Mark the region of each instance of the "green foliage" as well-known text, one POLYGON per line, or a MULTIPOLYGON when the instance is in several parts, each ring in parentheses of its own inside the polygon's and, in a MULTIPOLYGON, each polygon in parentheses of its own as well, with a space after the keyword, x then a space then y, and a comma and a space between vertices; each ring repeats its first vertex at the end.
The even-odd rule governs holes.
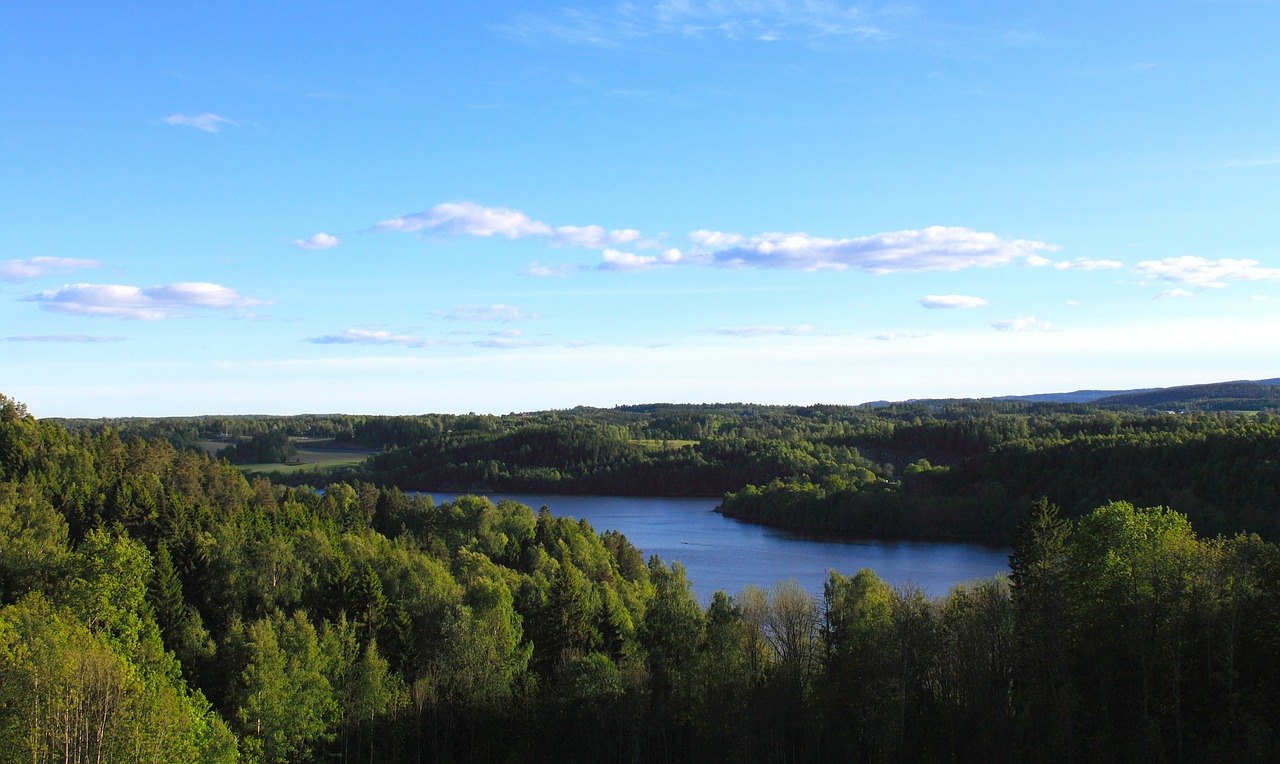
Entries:
MULTIPOLYGON (((1173 416, 1098 412, 1086 415, 1023 418, 1029 430, 1020 437, 995 441, 990 448, 969 454, 949 465, 918 459, 900 469, 901 479, 840 484, 829 481, 776 481, 744 488, 726 496, 720 510, 730 517, 785 527, 889 537, 950 538, 1004 542, 1012 537, 1021 509, 1043 495, 1059 506, 1068 518, 1080 517, 1116 496, 1129 496, 1137 503, 1167 506, 1187 516, 1196 528, 1211 535, 1253 531, 1273 541, 1280 538, 1280 420, 1210 415, 1173 416)), ((950 425, 943 421, 939 429, 919 425, 920 435, 946 432, 950 425)))
POLYGON ((80 617, 35 593, 17 603, 0 608, 0 761, 186 761, 233 762, 238 760, 234 737, 197 691, 193 694, 171 670, 155 667, 143 656, 127 654, 113 635, 87 627, 80 617))
POLYGON ((20 483, 0 483, 0 603, 13 602, 28 590, 52 594, 52 587, 65 576, 68 557, 68 528, 63 518, 37 489, 34 481, 27 479, 20 483))
MULTIPOLYGON (((182 449, 202 438, 239 439, 243 444, 223 454, 240 461, 243 449, 276 449, 251 460, 279 460, 297 438, 327 438, 380 451, 364 465, 328 469, 326 475, 415 490, 508 491, 626 495, 726 496, 721 511, 736 518, 791 528, 890 537, 969 539, 1008 543, 1025 506, 1044 494, 1073 519, 1119 495, 1143 505, 1164 505, 1187 515, 1203 534, 1254 532, 1279 541, 1280 419, 1269 414, 1280 387, 1266 383, 1225 383, 1149 392, 1114 403, 1054 403, 1013 400, 935 400, 877 406, 647 405, 489 416, 484 415, 237 417, 66 422, 78 432, 98 437, 97 466, 118 474, 137 436, 164 439, 182 449), (1260 411, 1259 416, 1235 416, 1234 411, 1260 411)), ((0 458, 5 470, 47 469, 45 454, 62 450, 66 431, 35 422, 10 401, 5 425, 0 425, 0 458)), ((128 481, 110 491, 85 526, 69 514, 73 537, 101 518, 138 532, 149 513, 162 511, 164 493, 155 485, 128 481)), ((420 535, 425 516, 402 497, 393 501, 380 532, 396 536, 401 526, 420 535)), ((279 483, 315 480, 315 472, 271 475, 279 483)))
MULTIPOLYGON (((1011 577, 968 583, 935 600, 912 586, 891 587, 870 571, 830 575, 819 600, 792 583, 714 595, 703 609, 679 565, 648 560, 623 536, 519 505, 471 497, 441 504, 366 482, 332 482, 322 491, 251 482, 227 463, 173 447, 189 430, 174 423, 168 440, 142 440, 138 422, 70 433, 0 398, 0 761, 452 761, 1268 761, 1280 758, 1280 549, 1255 533, 1204 538, 1196 524, 1271 526, 1277 423, 1267 418, 1153 416, 1041 405, 932 402, 864 411, 829 407, 634 407, 512 417, 312 418, 306 426, 439 442, 483 456, 484 471, 515 475, 505 455, 524 446, 575 485, 627 485, 653 468, 712 481, 765 476, 726 502, 768 520, 771 506, 812 524, 908 535, 1012 534, 1011 577), (1116 484, 1197 504, 1197 514, 1122 502, 1077 503, 1116 484)), ((253 436, 284 429, 276 421, 217 420, 253 436)))
POLYGON ((332 727, 338 712, 338 703, 324 670, 326 663, 315 629, 300 610, 288 619, 279 613, 248 625, 245 636, 247 660, 241 679, 237 719, 244 744, 243 748, 249 761, 281 763, 309 759, 314 748, 332 739, 332 727))
POLYGON ((1280 408, 1280 387, 1274 379, 1262 382, 1240 381, 1175 387, 1152 391, 1116 395, 1097 400, 1096 405, 1126 408, 1150 408, 1207 411, 1257 411, 1280 408))

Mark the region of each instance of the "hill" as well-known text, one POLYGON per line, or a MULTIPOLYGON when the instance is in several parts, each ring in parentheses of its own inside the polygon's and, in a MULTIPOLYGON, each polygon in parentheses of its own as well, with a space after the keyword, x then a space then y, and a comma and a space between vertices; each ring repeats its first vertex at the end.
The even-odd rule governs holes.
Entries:
POLYGON ((1105 407, 1157 408, 1169 410, 1228 411, 1257 411, 1280 408, 1280 379, 1257 381, 1236 381, 1173 387, 1146 391, 1135 391, 1099 398, 1093 403, 1105 407))
POLYGON ((1036 403, 1076 403, 1093 404, 1108 408, 1150 408, 1164 410, 1207 411, 1259 411, 1280 406, 1280 378, 1250 381, 1235 381, 1160 388, 1142 388, 1126 390, 1100 390, 1090 389, 1065 392, 999 396, 982 400, 1036 403))

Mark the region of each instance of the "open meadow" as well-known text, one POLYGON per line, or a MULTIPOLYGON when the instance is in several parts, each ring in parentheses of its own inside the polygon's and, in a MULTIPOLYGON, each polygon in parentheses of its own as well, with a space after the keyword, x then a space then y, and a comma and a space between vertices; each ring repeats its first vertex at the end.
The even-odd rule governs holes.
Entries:
MULTIPOLYGON (((367 450, 351 450, 326 447, 333 443, 332 439, 304 439, 294 439, 298 454, 287 462, 279 463, 255 463, 238 465, 245 473, 268 473, 285 475, 334 467, 359 466, 375 452, 367 450)), ((199 443, 200 448, 214 457, 232 444, 215 440, 204 440, 199 443)))

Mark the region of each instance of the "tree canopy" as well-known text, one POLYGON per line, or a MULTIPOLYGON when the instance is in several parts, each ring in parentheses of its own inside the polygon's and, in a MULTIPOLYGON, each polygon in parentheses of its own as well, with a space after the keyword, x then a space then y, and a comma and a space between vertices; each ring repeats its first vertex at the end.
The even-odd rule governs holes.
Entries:
MULTIPOLYGON (((70 431, 0 399, 0 762, 59 761, 257 762, 538 761, 1270 761, 1279 755, 1280 548, 1255 533, 1203 533, 1187 515, 1167 506, 1106 499, 1088 510, 1063 510, 1039 496, 1015 513, 1010 575, 961 585, 939 599, 881 581, 872 570, 830 575, 819 598, 788 582, 695 600, 682 567, 642 555, 624 536, 518 504, 469 496, 445 503, 358 479, 316 488, 272 484, 198 451, 103 428, 70 431)), ((1170 439, 1118 414, 1109 425, 1091 412, 1073 421, 1093 444, 1149 437, 1156 454, 1188 453, 1166 466, 1194 471, 1193 454, 1265 453, 1270 423, 1213 417, 1170 439)), ((963 420, 937 419, 935 424, 880 426, 898 444, 937 439, 962 453, 987 436, 1006 444, 980 451, 1026 482, 1050 474, 1016 422, 969 431, 963 420)), ((896 488, 878 475, 847 484, 776 481, 756 493, 873 492, 911 514, 906 497, 930 497, 930 483, 976 468, 916 457, 895 472, 896 488)), ((822 452, 774 438, 753 453, 790 468, 820 469, 822 452)), ((609 431, 585 427, 567 439, 547 430, 525 433, 583 459, 609 431)), ((706 438, 717 419, 666 412, 665 433, 706 438)), ((634 453, 620 436, 599 461, 634 453)), ((1059 421, 1063 452, 1074 440, 1059 421)))

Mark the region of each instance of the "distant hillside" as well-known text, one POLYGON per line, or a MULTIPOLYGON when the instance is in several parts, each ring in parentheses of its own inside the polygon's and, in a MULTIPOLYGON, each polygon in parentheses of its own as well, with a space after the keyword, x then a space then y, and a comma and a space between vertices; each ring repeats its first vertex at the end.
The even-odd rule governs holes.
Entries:
POLYGON ((1156 408, 1172 410, 1227 411, 1257 411, 1268 409, 1280 408, 1280 378, 1257 381, 1236 381, 1173 387, 1154 390, 1129 392, 1096 399, 1095 405, 1107 407, 1156 408))
POLYGON ((1217 411, 1223 410, 1254 411, 1277 407, 1277 402, 1280 397, 1280 377, 1262 380, 1225 382, 1163 388, 1145 388, 1126 390, 1080 390, 1071 392, 1000 396, 985 400, 1018 401, 1032 403, 1091 403, 1106 407, 1154 408, 1182 410, 1217 411))
POLYGON ((992 400, 1035 402, 1066 403, 1091 403, 1105 398, 1123 395, 1144 393, 1161 390, 1163 388, 1144 388, 1146 389, 1122 390, 1080 390, 1072 392, 1001 396, 995 398, 992 400))

